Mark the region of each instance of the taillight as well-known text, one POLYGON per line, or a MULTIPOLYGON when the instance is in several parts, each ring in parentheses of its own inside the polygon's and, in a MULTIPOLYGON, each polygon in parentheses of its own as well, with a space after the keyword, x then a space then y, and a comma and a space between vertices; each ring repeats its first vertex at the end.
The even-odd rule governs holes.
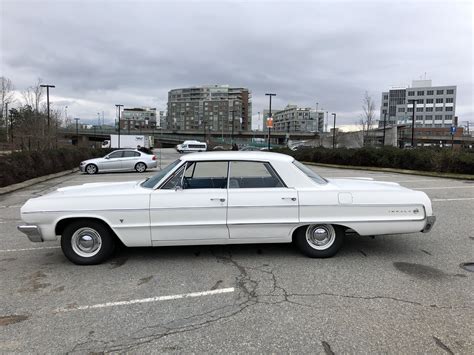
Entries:
POLYGON ((154 154, 152 160, 156 160, 156 156, 154 154))

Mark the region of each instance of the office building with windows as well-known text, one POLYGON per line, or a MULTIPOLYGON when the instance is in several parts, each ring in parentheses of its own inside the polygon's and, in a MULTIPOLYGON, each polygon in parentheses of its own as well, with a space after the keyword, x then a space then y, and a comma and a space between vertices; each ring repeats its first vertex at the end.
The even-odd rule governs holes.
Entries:
POLYGON ((403 87, 393 88, 386 92, 382 93, 379 127, 382 127, 386 118, 386 125, 403 124, 411 125, 413 112, 415 109, 415 127, 434 127, 438 128, 449 127, 455 124, 456 90, 456 86, 432 86, 431 80, 414 80, 411 87, 403 87))
POLYGON ((295 105, 288 105, 284 108, 276 111, 272 111, 274 131, 283 131, 288 133, 295 132, 323 132, 324 126, 324 112, 315 110, 310 108, 302 108, 295 105))
POLYGON ((234 132, 251 130, 252 107, 250 90, 245 88, 234 88, 227 85, 209 85, 205 86, 176 89, 169 91, 168 97, 166 125, 167 129, 176 130, 203 130, 219 132, 228 132, 232 130, 232 120, 234 132))

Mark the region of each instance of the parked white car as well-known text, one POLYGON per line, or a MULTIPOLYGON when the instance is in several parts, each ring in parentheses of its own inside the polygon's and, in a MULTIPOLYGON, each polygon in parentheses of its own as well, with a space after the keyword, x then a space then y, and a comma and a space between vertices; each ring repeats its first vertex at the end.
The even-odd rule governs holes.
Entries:
POLYGON ((189 141, 184 141, 183 143, 176 146, 176 150, 181 153, 198 152, 202 152, 207 150, 207 144, 204 142, 195 141, 191 140, 187 140, 189 141))
POLYGON ((96 183, 60 188, 52 193, 28 200, 21 209, 21 219, 27 223, 17 227, 34 242, 54 240, 61 235, 61 247, 67 258, 78 264, 94 264, 102 262, 111 255, 118 240, 130 247, 184 245, 260 243, 288 243, 293 241, 309 257, 329 257, 334 255, 342 245, 345 231, 349 229, 361 235, 371 235, 428 232, 435 222, 430 199, 425 193, 405 188, 396 183, 372 181, 365 179, 324 179, 307 167, 287 155, 264 152, 236 152, 212 152, 184 155, 149 179, 140 181, 116 183, 96 183))
POLYGON ((132 171, 134 170, 140 173, 144 172, 149 168, 157 168, 157 162, 155 154, 150 154, 134 149, 124 149, 120 150, 116 150, 101 158, 90 159, 80 163, 79 170, 88 174, 95 174, 99 172, 126 171, 132 171))

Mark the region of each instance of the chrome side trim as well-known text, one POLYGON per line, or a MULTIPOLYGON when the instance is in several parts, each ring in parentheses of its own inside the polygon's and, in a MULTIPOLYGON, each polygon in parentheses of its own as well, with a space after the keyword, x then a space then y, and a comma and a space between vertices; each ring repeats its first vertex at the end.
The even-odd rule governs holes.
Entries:
POLYGON ((31 242, 43 242, 41 231, 39 227, 35 225, 19 225, 18 224, 17 229, 23 233, 28 237, 31 242))
POLYGON ((428 216, 426 219, 426 223, 424 229, 422 231, 423 233, 427 233, 430 232, 433 226, 434 225, 436 220, 436 216, 428 216))

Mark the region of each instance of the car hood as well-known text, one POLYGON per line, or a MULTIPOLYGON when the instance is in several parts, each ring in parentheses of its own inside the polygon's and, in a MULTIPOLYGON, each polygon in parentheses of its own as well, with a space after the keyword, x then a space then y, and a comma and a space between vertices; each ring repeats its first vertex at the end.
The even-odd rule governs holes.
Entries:
POLYGON ((73 186, 59 188, 54 192, 44 196, 46 197, 50 195, 56 194, 67 195, 100 195, 102 196, 114 194, 122 194, 128 191, 132 191, 139 187, 139 183, 144 180, 139 181, 119 182, 90 183, 73 186))
POLYGON ((385 190, 383 191, 392 190, 401 190, 406 191, 408 189, 394 182, 375 181, 370 178, 355 178, 351 179, 326 179, 329 183, 341 190, 360 191, 364 191, 371 190, 369 191, 380 190, 385 190))
POLYGON ((95 158, 82 161, 81 164, 85 165, 93 163, 97 163, 101 162, 105 160, 104 157, 98 157, 100 158, 95 158))

